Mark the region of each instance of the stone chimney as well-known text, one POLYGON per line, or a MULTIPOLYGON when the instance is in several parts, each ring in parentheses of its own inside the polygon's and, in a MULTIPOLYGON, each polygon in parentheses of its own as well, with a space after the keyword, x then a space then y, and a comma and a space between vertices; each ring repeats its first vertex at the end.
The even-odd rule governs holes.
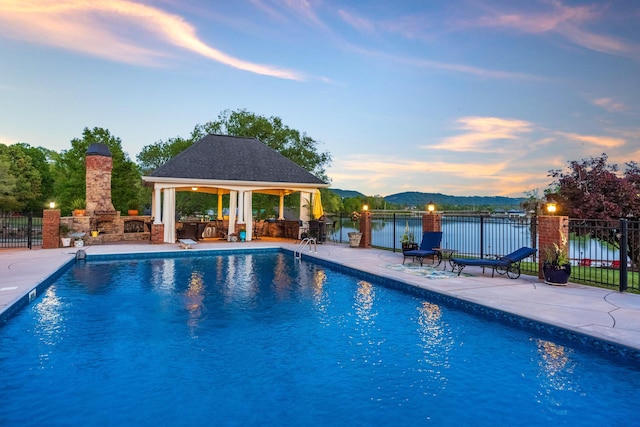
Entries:
POLYGON ((86 210, 88 216, 94 216, 95 213, 100 214, 115 214, 115 209, 112 203, 111 192, 111 173, 113 165, 112 154, 106 144, 91 144, 88 149, 86 155, 86 210))

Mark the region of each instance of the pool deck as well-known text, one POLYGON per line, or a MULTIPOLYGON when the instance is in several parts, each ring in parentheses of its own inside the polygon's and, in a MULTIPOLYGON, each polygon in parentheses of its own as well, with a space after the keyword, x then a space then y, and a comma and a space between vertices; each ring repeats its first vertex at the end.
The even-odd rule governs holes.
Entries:
MULTIPOLYGON (((640 350, 640 295, 575 284, 564 286, 551 286, 534 277, 523 275, 518 279, 514 280, 498 275, 492 278, 489 269, 484 275, 479 267, 468 267, 464 270, 465 276, 434 280, 390 269, 384 265, 402 264, 402 254, 376 249, 349 248, 345 245, 329 243, 317 246, 317 253, 305 248, 304 254, 384 277, 398 280, 426 289, 580 333, 640 350)), ((78 249, 84 249, 87 254, 117 254, 149 252, 193 251, 223 249, 284 248, 295 252, 299 244, 289 241, 270 241, 261 239, 248 242, 236 243, 218 242, 197 244, 191 249, 181 249, 179 243, 158 245, 132 243, 90 246, 82 248, 38 249, 1 249, 0 255, 0 314, 27 294, 62 266, 74 258, 78 249)))

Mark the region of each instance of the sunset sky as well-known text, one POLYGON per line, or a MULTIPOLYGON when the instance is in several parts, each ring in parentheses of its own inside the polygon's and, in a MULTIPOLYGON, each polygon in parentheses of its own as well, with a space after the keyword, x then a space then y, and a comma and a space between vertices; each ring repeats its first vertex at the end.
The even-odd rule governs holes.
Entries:
POLYGON ((314 138, 334 158, 327 171, 333 187, 382 196, 405 191, 437 192, 451 195, 524 196, 524 192, 549 186, 548 170, 566 167, 566 162, 607 153, 614 164, 640 159, 640 0, 537 0, 524 1, 502 0, 341 0, 108 0, 0 0, 0 143, 22 142, 59 151, 70 148, 70 140, 81 136, 83 128, 103 127, 122 140, 124 149, 134 161, 142 147, 177 136, 188 137, 195 126, 217 118, 222 110, 244 109, 260 115, 280 117, 285 124, 314 138))

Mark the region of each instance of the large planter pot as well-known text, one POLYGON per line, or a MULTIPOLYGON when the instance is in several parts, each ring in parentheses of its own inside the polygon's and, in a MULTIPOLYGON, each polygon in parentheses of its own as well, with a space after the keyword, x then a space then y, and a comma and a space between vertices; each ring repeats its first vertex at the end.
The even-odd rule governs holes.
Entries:
POLYGON ((362 236, 362 233, 358 232, 349 232, 348 234, 350 247, 359 247, 362 236))
POLYGON ((417 243, 413 242, 405 242, 403 243, 402 244, 402 249, 403 253, 407 251, 413 250, 417 250, 419 246, 418 245, 417 243))
POLYGON ((128 212, 128 216, 137 216, 139 212, 137 209, 129 209, 128 212))
POLYGON ((73 212, 73 216, 78 217, 87 215, 86 214, 86 209, 74 209, 73 212))
POLYGON ((543 274, 545 279, 545 283, 550 285, 563 286, 567 284, 569 280, 571 269, 570 265, 568 264, 561 267, 551 266, 543 266, 543 274))
POLYGON ((67 237, 62 237, 61 240, 62 247, 69 247, 71 243, 71 238, 67 237))

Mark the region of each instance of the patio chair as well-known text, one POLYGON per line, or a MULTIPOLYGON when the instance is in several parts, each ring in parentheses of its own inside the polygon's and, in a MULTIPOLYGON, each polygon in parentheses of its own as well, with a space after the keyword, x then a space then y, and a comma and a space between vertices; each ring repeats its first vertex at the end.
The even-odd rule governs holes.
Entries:
POLYGON ((458 272, 458 277, 466 266, 479 266, 483 268, 488 267, 492 268, 492 278, 496 271, 502 275, 506 274, 510 279, 516 279, 521 275, 520 262, 524 259, 534 254, 537 250, 527 247, 523 247, 507 255, 495 259, 483 258, 461 258, 455 257, 451 258, 453 270, 458 272))
POLYGON ((407 257, 417 258, 422 266, 424 258, 428 256, 433 256, 434 262, 438 258, 438 265, 441 261, 441 254, 438 250, 434 250, 434 248, 439 248, 442 238, 442 232, 424 232, 420 246, 416 249, 403 251, 403 265, 407 257))

